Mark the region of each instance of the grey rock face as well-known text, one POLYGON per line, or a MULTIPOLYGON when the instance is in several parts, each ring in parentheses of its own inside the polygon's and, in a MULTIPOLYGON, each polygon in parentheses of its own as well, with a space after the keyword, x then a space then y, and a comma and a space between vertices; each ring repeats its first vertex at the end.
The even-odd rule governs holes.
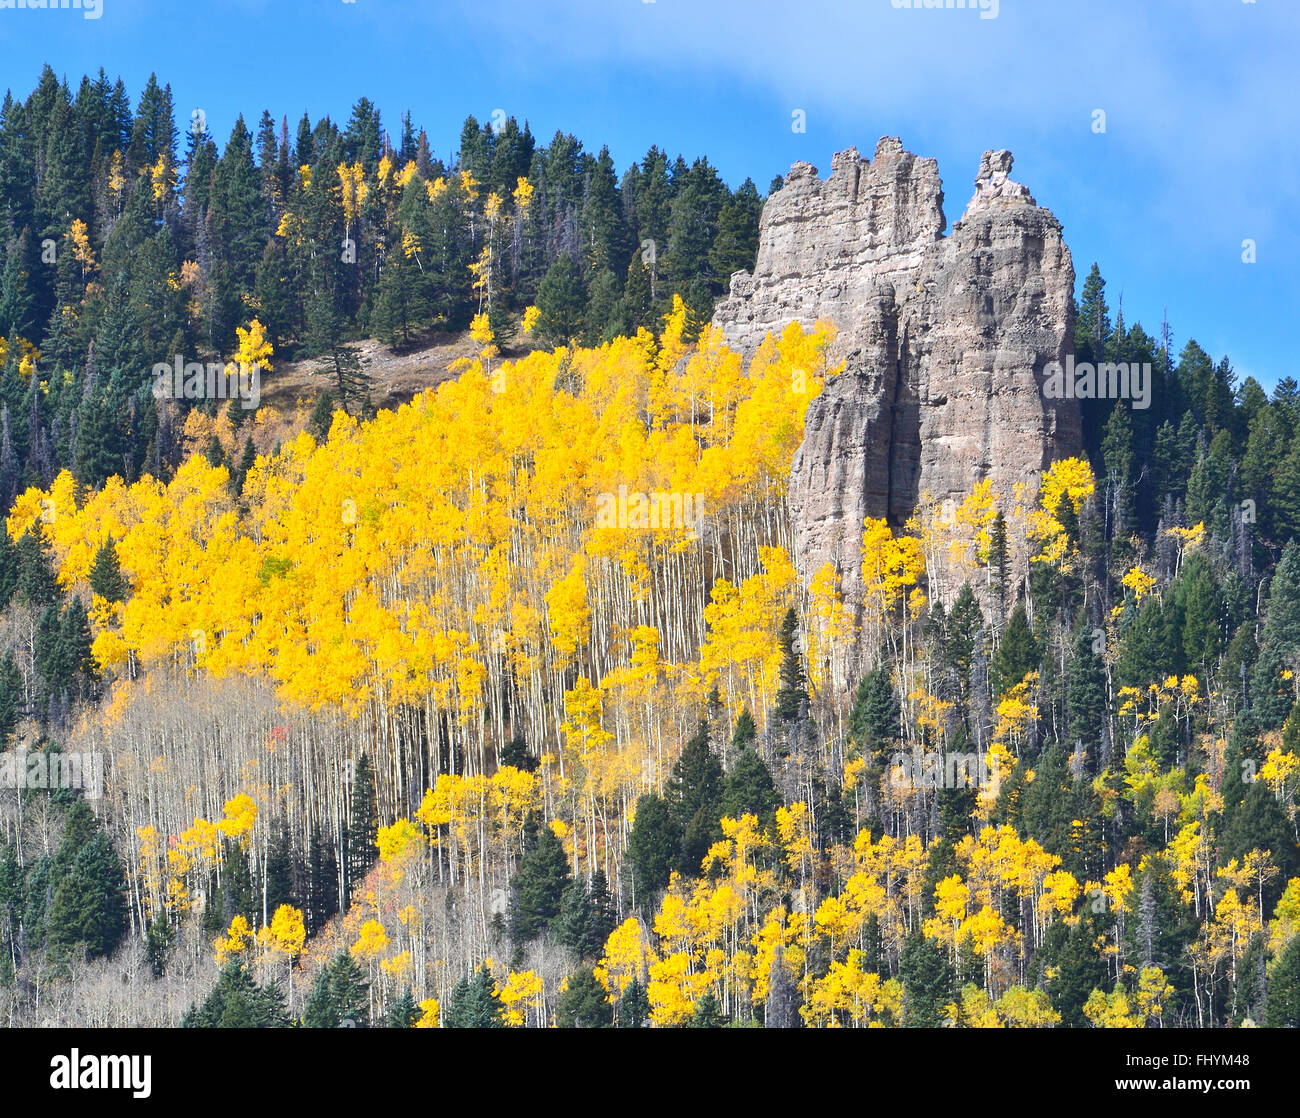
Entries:
MULTIPOLYGON (((1081 450, 1078 402, 1044 397, 1042 367, 1072 351, 1074 271, 1058 220, 1009 177, 1013 157, 1007 151, 985 152, 967 211, 946 238, 942 187, 935 161, 905 152, 897 138, 882 138, 870 163, 852 149, 834 156, 830 178, 822 182, 811 165, 799 162, 763 208, 755 273, 737 273, 713 321, 746 354, 794 320, 807 327, 828 319, 839 329, 830 356, 846 364, 808 409, 804 441, 793 462, 789 491, 800 571, 806 579, 828 560, 836 563, 851 601, 859 585, 862 519, 883 516, 899 528, 927 493, 932 500, 961 499, 987 477, 1002 508, 1009 512, 1015 483, 1036 486, 1047 464, 1081 450)), ((1023 568, 1023 545, 1013 559, 1023 568)))

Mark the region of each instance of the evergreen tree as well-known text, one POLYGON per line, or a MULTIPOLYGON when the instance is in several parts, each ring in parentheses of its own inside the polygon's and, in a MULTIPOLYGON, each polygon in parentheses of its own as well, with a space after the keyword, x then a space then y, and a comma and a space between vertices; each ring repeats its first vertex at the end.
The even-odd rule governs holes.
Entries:
POLYGON ((145 939, 145 955, 152 974, 156 979, 164 976, 167 963, 174 945, 175 934, 173 928, 165 918, 155 918, 149 922, 145 939))
POLYGON ((901 710, 888 668, 878 667, 867 673, 858 683, 849 717, 849 735, 852 740, 873 750, 881 748, 901 735, 901 710))
POLYGON ((597 1028, 610 1027, 613 1022, 613 1007, 608 1000, 605 990, 590 968, 581 968, 568 978, 567 986, 556 1005, 556 1024, 561 1028, 597 1028))
POLYGON ((25 700, 23 679, 11 648, 0 659, 0 753, 4 750, 13 734, 24 711, 25 700))
POLYGON ((92 637, 88 614, 80 598, 73 595, 61 618, 58 641, 58 661, 64 687, 70 685, 79 677, 93 684, 97 677, 97 671, 92 651, 92 637))
POLYGON ((571 258, 562 252, 548 270, 538 289, 536 305, 539 313, 537 328, 539 335, 557 345, 565 344, 580 335, 586 298, 578 272, 571 258))
POLYGON ((953 1000, 954 975, 946 955, 937 942, 917 931, 906 940, 900 954, 899 973, 904 990, 903 1026, 908 1027, 933 1028, 941 1026, 945 1019, 944 1006, 953 1000))
POLYGON ((88 957, 107 955, 115 950, 126 931, 126 882, 123 867, 107 836, 100 832, 84 843, 55 887, 48 915, 49 941, 56 946, 83 948, 88 957))
POLYGON ((1278 957, 1270 975, 1268 983, 1265 1022, 1268 1028, 1300 1028, 1300 936, 1293 936, 1278 957))
POLYGON ((1066 691, 1067 743, 1071 748, 1080 743, 1092 750, 1094 758, 1099 756, 1106 706, 1105 679, 1101 657, 1094 651, 1094 639, 1091 629, 1081 625, 1076 632, 1067 667, 1066 691))
POLYGON ((349 894, 360 884, 377 859, 378 812, 373 772, 368 758, 363 750, 357 761, 351 785, 350 812, 346 833, 346 878, 349 894))
POLYGON ((639 903, 643 906, 651 905, 655 892, 667 886, 672 871, 677 862, 681 844, 681 833, 674 825, 668 804, 662 797, 652 793, 642 795, 637 801, 634 820, 628 840, 627 859, 632 869, 634 890, 639 903))
POLYGON ((290 1023, 281 998, 274 986, 259 987, 239 961, 232 961, 224 967, 213 989, 201 1006, 192 1005, 182 1019, 181 1026, 187 1028, 287 1028, 290 1023))
POLYGON ((752 743, 756 741, 757 735, 757 729, 753 718, 747 706, 744 706, 737 718, 733 730, 731 742, 731 748, 733 755, 737 755, 752 743))
POLYGON ((1048 929, 1040 956, 1044 972, 1051 975, 1045 984, 1053 1006, 1061 1014, 1063 1024, 1069 1027, 1086 1027, 1087 1021, 1083 1014, 1083 1007, 1092 991, 1105 986, 1108 970, 1092 946, 1105 933, 1085 907, 1085 912, 1074 928, 1058 921, 1048 929))
POLYGON ((487 967, 483 963, 469 980, 462 979, 453 990, 444 1024, 447 1028, 500 1028, 505 1026, 505 1015, 504 1006, 496 992, 495 984, 487 967))
POLYGON ((774 712, 777 719, 783 722, 792 722, 800 717, 808 701, 807 682, 800 655, 794 647, 798 628, 798 620, 794 608, 789 608, 784 616, 779 633, 778 640, 782 659, 779 671, 779 686, 774 706, 774 712))
POLYGON ((775 810, 783 804, 770 772, 752 745, 747 745, 739 753, 725 779, 720 804, 721 814, 737 820, 745 812, 753 815, 769 830, 774 826, 775 810))
POLYGON ((650 1008, 647 992, 639 978, 634 976, 619 999, 617 1009, 617 1027, 622 1028, 641 1028, 649 1018, 650 1008))
POLYGON ((421 1011, 414 999, 409 987, 389 1008, 385 1016, 384 1023, 386 1028, 412 1028, 421 1015, 421 1011))
POLYGON ((364 973, 346 950, 341 952, 320 971, 304 1007, 302 1025, 307 1028, 369 1027, 369 983, 364 973))
POLYGON ((727 1024, 727 1018, 723 1013, 719 1001, 712 991, 707 991, 695 1002, 689 1027, 694 1028, 722 1028, 727 1024))
POLYGON ((723 838, 720 824, 723 778, 722 766, 710 747, 708 724, 702 720, 694 736, 688 741, 674 766, 665 794, 672 829, 680 838, 680 846, 674 867, 685 876, 699 875, 702 860, 712 845, 723 838))
POLYGON ((317 397, 307 424, 307 430, 319 446, 327 441, 332 424, 335 407, 333 394, 325 392, 317 397))
POLYGON ((130 590, 125 577, 122 573, 114 540, 109 536, 95 554, 89 577, 90 586, 93 592, 111 603, 123 602, 130 590))
POLYGON ((60 594, 55 575, 52 556, 39 531, 31 530, 24 534, 17 544, 18 560, 18 573, 17 590, 19 598, 32 606, 40 607, 58 601, 60 594))
POLYGON ((563 846, 552 830, 531 820, 525 839, 525 848, 518 870, 511 881, 510 936, 517 945, 538 937, 561 913, 561 901, 569 881, 569 871, 563 846))
MULTIPOLYGON (((19 553, 6 532, 0 532, 0 609, 6 607, 17 592, 19 579, 19 553)), ((13 493, 8 493, 8 499, 12 500, 13 493)))
POLYGON ((990 535, 990 553, 989 564, 993 577, 993 586, 996 591, 995 623, 999 629, 1005 618, 1006 602, 1011 580, 1010 556, 1005 516, 999 509, 995 515, 990 535))
POLYGON ((1026 674, 1038 668, 1041 657, 1040 649, 1030 628, 1024 604, 1018 602, 1011 614, 1005 631, 990 663, 990 683, 994 699, 998 700, 1010 689, 1021 682, 1026 674))

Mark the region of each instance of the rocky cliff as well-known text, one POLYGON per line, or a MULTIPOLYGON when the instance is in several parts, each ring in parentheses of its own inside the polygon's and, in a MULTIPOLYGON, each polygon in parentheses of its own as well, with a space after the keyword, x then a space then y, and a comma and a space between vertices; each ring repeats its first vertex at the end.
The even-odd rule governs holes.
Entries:
POLYGON ((905 151, 897 138, 882 138, 869 162, 852 149, 835 155, 827 181, 808 163, 797 163, 763 209, 755 273, 736 273, 714 319, 735 347, 751 353, 768 332, 778 333, 793 319, 807 326, 830 319, 839 330, 831 355, 846 366, 809 407, 804 441, 794 460, 788 496, 796 529, 798 566, 806 578, 829 559, 839 567, 851 598, 857 584, 863 518, 884 516, 900 527, 926 492, 936 501, 961 500, 978 480, 989 478, 1005 510, 1017 481, 1036 485, 1045 465, 1080 450, 1081 436, 1077 401, 1046 398, 1041 389, 1044 364, 1064 360, 1072 345, 1074 268, 1058 220, 1009 177, 1013 157, 1006 151, 984 153, 971 202, 946 238, 942 187, 936 163, 905 151))

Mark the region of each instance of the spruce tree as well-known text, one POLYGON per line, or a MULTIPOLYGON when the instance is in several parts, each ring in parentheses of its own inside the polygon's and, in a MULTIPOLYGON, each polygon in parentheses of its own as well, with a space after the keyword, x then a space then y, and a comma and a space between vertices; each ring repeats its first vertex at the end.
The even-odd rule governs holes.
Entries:
POLYGON ((603 1028, 612 1026, 614 1014, 605 990, 590 968, 581 968, 569 977, 565 991, 561 994, 556 1007, 556 1025, 561 1028, 603 1028))
POLYGON ((689 1027, 694 1028, 723 1028, 727 1023, 727 1019, 715 994, 711 991, 706 991, 696 1002, 693 1009, 689 1027))
POLYGON ((677 862, 681 844, 681 833, 674 825, 669 806, 663 798, 653 793, 642 794, 637 801, 634 820, 628 840, 627 859, 632 869, 633 885, 637 901, 643 908, 650 906, 657 891, 667 886, 671 873, 677 862))
POLYGON ((83 845, 55 887, 48 915, 48 931, 51 943, 56 946, 83 948, 87 958, 111 954, 119 944, 127 928, 126 883, 123 867, 107 836, 100 831, 83 845))
POLYGON ((1278 957, 1270 975, 1267 990, 1265 1021, 1268 1028, 1300 1028, 1300 935, 1294 935, 1278 957))
POLYGON ((369 983, 364 973, 346 950, 341 952, 320 971, 305 1005, 302 1018, 303 1026, 309 1028, 369 1027, 369 983))
POLYGON ((538 825, 531 819, 525 839, 525 848, 518 870, 511 881, 510 936, 517 945, 540 936, 560 914, 562 898, 570 880, 567 860, 562 844, 550 827, 538 825))
POLYGON ((754 815, 769 830, 774 824, 776 809, 781 806, 782 800, 769 770, 753 747, 749 744, 740 751, 725 779, 720 804, 722 815, 735 819, 746 813, 754 815))
POLYGON ((680 846, 674 868, 686 876, 699 875, 702 860, 711 846, 723 837, 720 824, 723 777, 722 766, 710 746, 708 723, 701 720, 696 733, 685 745, 676 763, 665 793, 672 828, 680 837, 680 846))
POLYGON ((743 707, 734 724, 731 742, 731 748, 733 756, 737 755, 747 746, 756 741, 757 731, 755 722, 747 706, 743 707))
POLYGON ((538 289, 536 305, 539 313, 537 329, 540 336, 556 345, 566 344, 581 333, 586 298, 578 272, 568 253, 561 253, 548 270, 538 289))
POLYGON ((801 657, 794 647, 798 628, 798 619, 794 609, 789 608, 783 618, 778 638, 781 657, 779 676, 779 686, 774 705, 774 712, 777 719, 785 723, 793 722, 800 717, 808 701, 807 682, 801 657))
POLYGON ((617 1015, 617 1028, 641 1028, 649 1018, 650 1006, 646 989, 638 977, 634 976, 618 1000, 617 1015))
POLYGON ((998 700, 1013 687, 1021 682, 1027 673, 1038 668, 1040 660, 1040 650, 1029 625, 1024 603, 1017 603, 1011 614, 1005 631, 990 663, 990 681, 994 701, 998 700))
POLYGON ((1067 744, 1072 748, 1081 741, 1086 748, 1092 749, 1094 759, 1098 757, 1105 714, 1106 694, 1102 658, 1094 651, 1092 631, 1086 626, 1080 626, 1076 632, 1067 666, 1066 694, 1067 732, 1067 744))
POLYGON ((917 931, 907 938, 900 954, 899 975, 902 981, 904 992, 903 1026, 907 1027, 933 1028, 942 1026, 945 1019, 944 1006, 953 1000, 954 975, 947 956, 938 943, 917 931))
POLYGON ((861 746, 873 750, 881 748, 901 735, 900 705, 888 668, 878 667, 867 673, 858 683, 849 717, 849 737, 861 746))
POLYGON ((412 1028, 421 1015, 421 1011, 414 999, 409 987, 389 1008, 384 1019, 384 1025, 388 1028, 412 1028))
POLYGON ((53 558, 38 529, 26 531, 17 544, 18 560, 17 592, 20 599, 35 607, 42 607, 57 601, 60 595, 54 569, 53 558))
POLYGON ((90 586, 93 593, 112 603, 118 603, 125 600, 129 590, 126 579, 121 570, 115 542, 110 535, 96 552, 89 575, 90 586))
POLYGON ((290 1023, 278 990, 272 985, 259 988, 240 961, 232 961, 224 967, 213 989, 200 1007, 193 1004, 181 1019, 181 1026, 187 1028, 287 1028, 290 1023))
POLYGON ((505 1028, 505 1013, 504 1006, 496 992, 495 984, 486 964, 482 964, 469 980, 462 979, 453 990, 444 1024, 449 1028, 505 1028))
POLYGON ((6 748, 9 740, 15 731, 22 713, 25 699, 22 675, 14 657, 13 649, 9 649, 0 659, 0 753, 6 748))
POLYGON ((363 750, 356 763, 351 785, 350 810, 346 834, 346 878, 349 894, 357 888, 377 859, 378 810, 372 769, 368 758, 363 750))

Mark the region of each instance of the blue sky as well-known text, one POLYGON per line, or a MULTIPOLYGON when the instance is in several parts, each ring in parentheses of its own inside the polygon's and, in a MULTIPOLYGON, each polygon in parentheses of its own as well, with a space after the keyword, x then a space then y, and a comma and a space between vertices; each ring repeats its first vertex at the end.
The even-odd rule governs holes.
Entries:
POLYGON ((1300 43, 1300 5, 1293 0, 1095 0, 998 0, 996 19, 961 10, 898 10, 899 0, 526 0, 441 0, 408 4, 397 0, 231 0, 213 5, 157 0, 102 0, 102 17, 88 21, 82 12, 0 10, 0 82, 25 97, 46 61, 73 83, 102 66, 137 95, 152 70, 173 87, 180 128, 199 107, 222 142, 237 113, 345 118, 358 95, 372 98, 393 130, 407 107, 445 159, 468 112, 484 120, 498 108, 529 122, 542 141, 561 128, 595 149, 608 142, 620 171, 653 143, 689 158, 706 153, 732 185, 751 176, 761 189, 798 158, 828 173, 832 152, 853 145, 869 156, 879 135, 899 135, 910 150, 939 159, 949 222, 961 216, 983 149, 1006 147, 1017 156, 1013 176, 1061 218, 1081 282, 1093 260, 1101 264, 1110 304, 1155 335, 1166 306, 1177 350, 1193 335, 1209 352, 1268 386, 1297 370, 1291 333, 1300 285, 1300 124, 1296 56, 1300 43), (791 130, 794 110, 806 113, 806 132, 791 130), (1256 264, 1241 261, 1246 239, 1255 243, 1256 264), (1097 109, 1105 111, 1105 132, 1093 131, 1097 109))

